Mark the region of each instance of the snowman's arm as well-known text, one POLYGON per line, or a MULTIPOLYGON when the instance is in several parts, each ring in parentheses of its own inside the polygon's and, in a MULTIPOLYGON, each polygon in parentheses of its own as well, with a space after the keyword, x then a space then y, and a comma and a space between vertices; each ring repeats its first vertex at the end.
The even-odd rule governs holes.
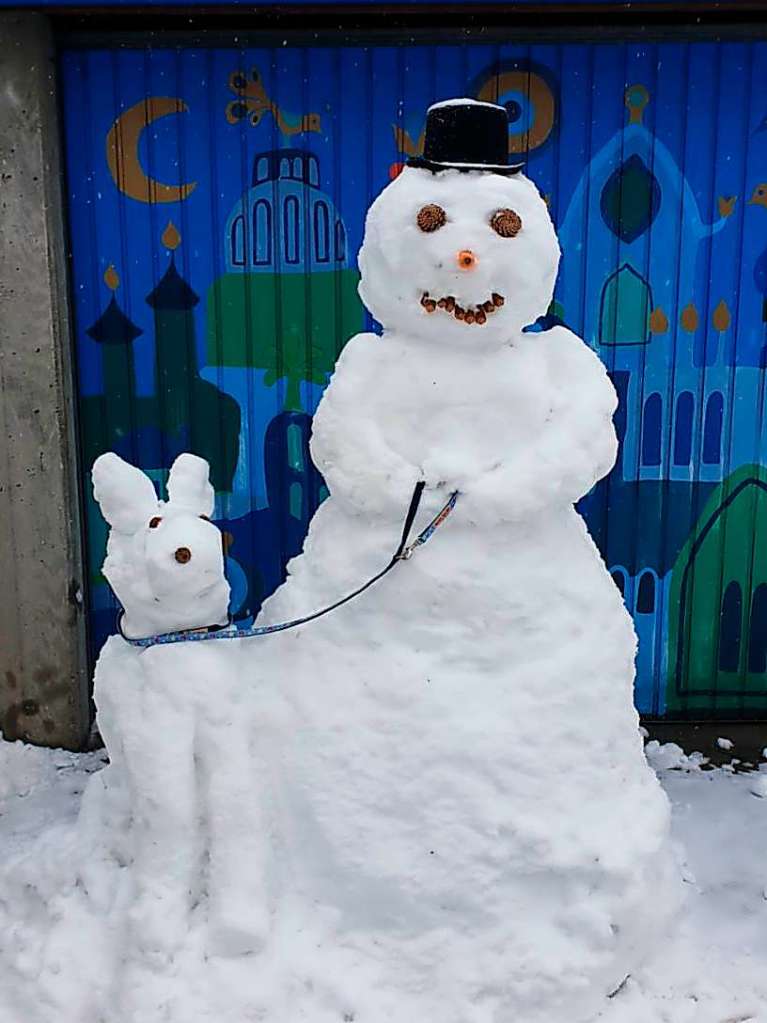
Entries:
POLYGON ((617 406, 616 392, 600 359, 582 340, 564 327, 556 327, 540 335, 540 343, 547 346, 549 383, 553 384, 550 413, 540 434, 534 442, 510 451, 502 463, 479 478, 472 489, 479 502, 490 502, 503 519, 520 519, 551 507, 562 507, 573 504, 589 491, 595 483, 609 472, 614 464, 618 447, 612 416, 617 406))
POLYGON ((420 468, 407 462, 387 444, 381 425, 386 418, 380 414, 377 398, 381 388, 382 339, 373 334, 358 334, 348 342, 339 359, 313 420, 311 451, 313 460, 325 478, 332 496, 359 511, 394 517, 400 516, 422 474, 420 468))

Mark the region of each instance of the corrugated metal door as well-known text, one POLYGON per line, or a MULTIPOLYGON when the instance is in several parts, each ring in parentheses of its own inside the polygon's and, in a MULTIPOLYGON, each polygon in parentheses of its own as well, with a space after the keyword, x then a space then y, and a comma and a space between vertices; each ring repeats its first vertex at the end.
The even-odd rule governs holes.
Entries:
MULTIPOLYGON (((543 323, 564 320, 604 358, 620 395, 621 454, 615 471, 583 501, 583 512, 636 621, 639 638, 637 704, 643 712, 664 716, 748 716, 767 712, 767 479, 764 410, 767 302, 767 99, 767 43, 674 42, 652 44, 481 45, 235 48, 162 47, 64 50, 62 65, 83 468, 109 448, 140 465, 161 484, 174 455, 189 448, 210 460, 217 497, 216 519, 229 535, 228 567, 236 614, 252 613, 279 583, 325 490, 307 447, 312 413, 343 343, 367 320, 356 295, 356 260, 366 207, 408 155, 420 151, 426 106, 436 99, 465 94, 505 102, 510 114, 509 150, 527 152, 529 172, 549 201, 565 251, 556 301, 543 323)), ((100 572, 106 532, 86 486, 90 625, 94 651, 113 626, 114 606, 100 572)))

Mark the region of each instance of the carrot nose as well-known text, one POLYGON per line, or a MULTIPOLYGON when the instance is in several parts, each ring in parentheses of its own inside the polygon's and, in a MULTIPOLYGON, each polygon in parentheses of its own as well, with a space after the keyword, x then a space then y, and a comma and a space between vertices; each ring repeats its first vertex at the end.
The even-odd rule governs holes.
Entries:
POLYGON ((478 260, 475 254, 470 250, 462 250, 457 253, 456 258, 459 268, 463 270, 472 270, 476 267, 478 260))

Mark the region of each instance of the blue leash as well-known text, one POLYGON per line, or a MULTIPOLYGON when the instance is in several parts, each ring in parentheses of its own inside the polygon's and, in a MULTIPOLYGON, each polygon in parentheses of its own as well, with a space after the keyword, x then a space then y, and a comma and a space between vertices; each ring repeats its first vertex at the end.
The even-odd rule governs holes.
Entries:
POLYGON ((138 638, 127 637, 122 630, 123 609, 118 613, 117 630, 125 641, 143 650, 153 646, 185 642, 198 642, 235 639, 267 635, 288 630, 312 621, 329 613, 354 599, 381 579, 398 563, 409 559, 415 551, 429 540, 436 530, 447 518, 455 507, 460 492, 453 491, 445 505, 411 544, 407 542, 419 507, 425 484, 421 481, 415 487, 403 528, 400 544, 390 562, 383 569, 354 591, 332 604, 305 617, 271 625, 257 626, 241 629, 232 626, 231 622, 224 626, 213 626, 206 630, 194 630, 178 631, 138 638))

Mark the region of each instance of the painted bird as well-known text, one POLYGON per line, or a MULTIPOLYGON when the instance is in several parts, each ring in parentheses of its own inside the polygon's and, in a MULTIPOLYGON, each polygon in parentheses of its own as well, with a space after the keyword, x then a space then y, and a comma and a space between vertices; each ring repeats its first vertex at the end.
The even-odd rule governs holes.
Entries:
POLYGON ((248 78, 243 71, 235 71, 230 74, 228 84, 230 89, 238 98, 227 103, 226 117, 229 124, 235 124, 249 116, 251 124, 255 126, 259 124, 265 113, 272 113, 280 131, 285 137, 308 132, 321 132, 320 116, 315 113, 303 115, 297 124, 292 124, 286 120, 278 106, 269 98, 257 69, 253 67, 248 78))

